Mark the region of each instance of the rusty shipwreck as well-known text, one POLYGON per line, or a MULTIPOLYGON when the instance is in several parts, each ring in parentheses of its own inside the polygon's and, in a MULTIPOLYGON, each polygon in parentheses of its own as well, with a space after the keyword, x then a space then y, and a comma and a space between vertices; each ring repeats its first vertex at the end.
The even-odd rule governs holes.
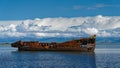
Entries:
POLYGON ((20 41, 18 41, 11 44, 12 47, 17 47, 19 51, 74 51, 89 52, 94 52, 96 44, 96 35, 94 35, 87 38, 83 38, 77 39, 72 40, 59 43, 55 42, 48 43, 46 42, 30 41, 24 41, 26 42, 20 41))

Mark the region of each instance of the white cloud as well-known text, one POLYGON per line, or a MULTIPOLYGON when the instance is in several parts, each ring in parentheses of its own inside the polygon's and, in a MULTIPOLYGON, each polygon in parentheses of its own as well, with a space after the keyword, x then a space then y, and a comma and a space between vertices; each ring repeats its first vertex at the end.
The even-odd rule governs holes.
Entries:
POLYGON ((107 6, 109 5, 101 4, 96 4, 95 7, 100 8, 107 6))
POLYGON ((84 32, 90 35, 96 35, 98 32, 98 30, 94 28, 86 28, 88 29, 84 29, 84 32))
POLYGON ((22 22, 24 20, 9 20, 5 21, 0 21, 0 25, 7 25, 14 24, 18 24, 22 22))
POLYGON ((111 8, 112 7, 116 8, 120 7, 120 5, 116 5, 108 4, 98 3, 98 4, 86 6, 85 5, 81 7, 82 6, 77 5, 73 6, 73 9, 77 10, 76 9, 78 10, 79 9, 88 9, 89 10, 94 9, 98 9, 107 7, 111 8))
POLYGON ((1 39, 2 38, 11 37, 26 37, 27 36, 26 33, 14 32, 3 32, 1 33, 0 34, 1 39))
POLYGON ((73 9, 77 10, 82 8, 84 7, 79 5, 75 5, 74 4, 73 9))
POLYGON ((99 36, 106 37, 110 37, 111 35, 111 34, 105 31, 101 32, 97 35, 99 36))
MULTIPOLYGON (((120 16, 107 16, 97 15, 99 16, 89 17, 79 17, 65 18, 61 17, 57 18, 42 18, 44 19, 37 18, 33 20, 25 20, 21 22, 22 21, 18 21, 16 22, 18 23, 14 23, 17 21, 13 21, 14 22, 7 25, 7 24, 4 25, 0 20, 1 23, 0 30, 0 35, 1 35, 0 37, 36 37, 34 38, 41 37, 75 37, 87 35, 96 34, 99 36, 104 37, 113 36, 117 35, 120 36, 120 31, 118 31, 112 32, 118 28, 120 28, 120 16), (111 30, 113 31, 108 31, 111 30)), ((9 21, 5 22, 7 23, 9 21)))
POLYGON ((0 26, 0 31, 3 32, 8 32, 6 31, 10 32, 12 31, 12 32, 16 31, 16 25, 12 24, 5 26, 0 26))

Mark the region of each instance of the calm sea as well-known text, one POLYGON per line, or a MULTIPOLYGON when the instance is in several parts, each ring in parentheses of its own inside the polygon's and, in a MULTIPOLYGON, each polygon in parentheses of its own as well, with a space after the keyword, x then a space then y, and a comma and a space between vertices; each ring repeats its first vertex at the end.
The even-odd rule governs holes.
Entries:
POLYGON ((57 52, 41 51, 43 52, 39 51, 26 51, 20 52, 16 50, 18 49, 10 47, 10 45, 0 45, 0 68, 120 68, 120 45, 118 44, 108 44, 102 45, 98 44, 96 49, 94 53, 80 52, 57 52))

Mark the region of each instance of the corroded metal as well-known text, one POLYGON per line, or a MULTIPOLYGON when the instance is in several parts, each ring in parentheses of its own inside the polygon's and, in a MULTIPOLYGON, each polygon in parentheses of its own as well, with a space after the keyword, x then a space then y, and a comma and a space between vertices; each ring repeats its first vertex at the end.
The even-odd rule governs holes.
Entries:
POLYGON ((96 35, 94 35, 88 38, 82 38, 73 40, 67 41, 61 43, 53 42, 49 43, 45 42, 31 41, 24 42, 22 41, 18 41, 11 44, 12 47, 17 47, 19 51, 74 51, 89 52, 94 52, 96 43, 96 35))

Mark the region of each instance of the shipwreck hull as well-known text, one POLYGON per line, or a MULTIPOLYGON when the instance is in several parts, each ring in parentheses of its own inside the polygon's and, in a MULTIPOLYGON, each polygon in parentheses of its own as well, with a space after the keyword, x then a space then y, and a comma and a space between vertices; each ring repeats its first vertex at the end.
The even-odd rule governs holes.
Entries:
POLYGON ((87 52, 94 52, 94 48, 90 49, 86 48, 64 48, 66 49, 61 48, 53 49, 54 48, 48 49, 36 48, 28 48, 18 47, 18 50, 21 51, 74 51, 87 52))
POLYGON ((95 36, 88 38, 83 38, 74 40, 66 41, 61 43, 53 42, 49 43, 45 42, 31 41, 21 42, 23 41, 18 41, 11 44, 12 47, 17 47, 19 51, 74 51, 89 52, 94 52, 96 43, 95 38, 95 36))

